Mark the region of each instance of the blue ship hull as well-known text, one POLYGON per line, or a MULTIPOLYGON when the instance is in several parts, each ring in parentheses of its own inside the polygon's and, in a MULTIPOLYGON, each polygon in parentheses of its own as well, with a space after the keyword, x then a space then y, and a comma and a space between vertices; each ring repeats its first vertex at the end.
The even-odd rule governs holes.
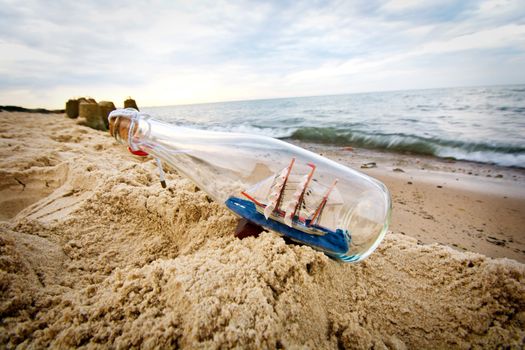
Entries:
POLYGON ((325 234, 321 236, 306 233, 282 223, 271 219, 267 219, 260 213, 256 209, 255 204, 251 201, 235 197, 230 197, 225 203, 229 209, 244 218, 256 224, 281 234, 297 242, 308 245, 315 249, 323 251, 330 255, 346 254, 349 248, 349 242, 350 238, 348 231, 344 231, 340 229, 333 231, 322 228, 325 234))

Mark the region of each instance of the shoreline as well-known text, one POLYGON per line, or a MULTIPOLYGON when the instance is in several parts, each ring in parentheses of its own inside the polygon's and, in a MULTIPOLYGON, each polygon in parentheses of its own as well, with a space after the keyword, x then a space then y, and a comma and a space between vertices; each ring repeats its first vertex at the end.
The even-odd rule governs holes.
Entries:
POLYGON ((429 156, 416 156, 354 148, 350 151, 343 147, 293 142, 295 144, 325 156, 380 180, 388 187, 391 193, 393 210, 389 230, 418 239, 421 243, 428 244, 437 243, 447 245, 457 250, 477 252, 495 258, 510 258, 525 263, 525 169, 511 168, 474 162, 445 160, 429 156), (376 163, 374 168, 360 168, 363 164, 376 163))

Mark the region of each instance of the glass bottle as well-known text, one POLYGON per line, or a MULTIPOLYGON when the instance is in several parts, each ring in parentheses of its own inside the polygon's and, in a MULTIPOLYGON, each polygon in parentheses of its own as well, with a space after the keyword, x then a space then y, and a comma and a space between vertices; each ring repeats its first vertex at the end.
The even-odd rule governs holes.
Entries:
POLYGON ((148 154, 169 164, 191 180, 215 200, 224 204, 240 217, 299 243, 306 244, 334 258, 347 262, 362 260, 372 253, 384 237, 390 220, 391 204, 389 192, 384 184, 364 174, 307 150, 274 138, 257 135, 199 130, 163 123, 133 109, 114 110, 109 116, 111 133, 119 142, 127 144, 131 151, 137 154, 148 154))

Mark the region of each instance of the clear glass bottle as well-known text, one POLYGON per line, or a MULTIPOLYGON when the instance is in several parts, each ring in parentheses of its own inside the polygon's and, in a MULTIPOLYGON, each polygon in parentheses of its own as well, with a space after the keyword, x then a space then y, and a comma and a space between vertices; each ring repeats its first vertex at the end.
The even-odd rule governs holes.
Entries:
POLYGON ((366 175, 319 155, 283 141, 264 136, 200 130, 176 126, 158 121, 133 109, 120 109, 110 113, 110 131, 117 140, 128 145, 132 152, 144 152, 168 163, 185 176, 191 179, 215 200, 222 203, 239 216, 255 224, 276 232, 296 242, 308 245, 334 258, 349 262, 362 260, 372 253, 384 237, 390 220, 391 202, 389 193, 384 184, 366 175))

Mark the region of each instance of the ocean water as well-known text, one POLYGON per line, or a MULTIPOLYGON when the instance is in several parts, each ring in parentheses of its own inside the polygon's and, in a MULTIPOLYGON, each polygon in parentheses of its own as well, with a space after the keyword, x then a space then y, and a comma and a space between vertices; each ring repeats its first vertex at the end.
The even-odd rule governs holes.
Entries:
POLYGON ((503 166, 525 168, 525 85, 418 90, 274 99, 142 108, 144 111, 159 119, 178 125, 213 130, 260 134, 279 138, 334 145, 349 146, 426 155, 495 164, 503 166))

